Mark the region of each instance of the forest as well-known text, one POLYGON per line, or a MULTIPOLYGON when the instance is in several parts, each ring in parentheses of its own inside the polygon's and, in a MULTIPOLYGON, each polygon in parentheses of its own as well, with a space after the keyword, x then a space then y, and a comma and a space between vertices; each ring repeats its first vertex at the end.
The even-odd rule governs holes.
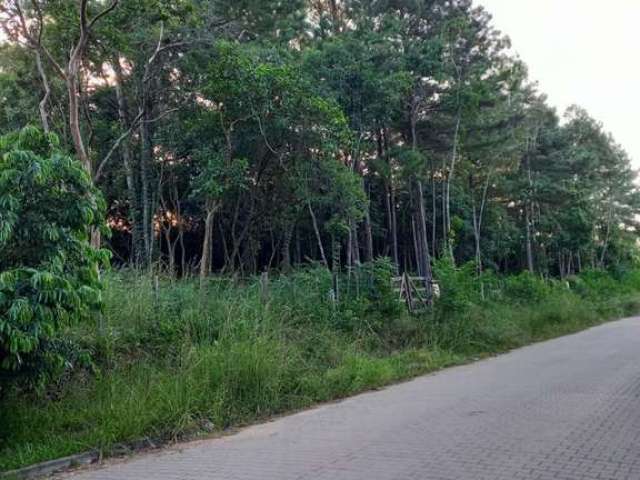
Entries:
POLYGON ((88 1, 81 22, 75 1, 6 1, 2 7, 4 35, 0 76, 0 131, 6 133, 30 124, 59 135, 62 148, 78 158, 106 199, 111 236, 103 239, 116 264, 160 268, 172 274, 234 272, 246 275, 313 262, 339 268, 387 256, 402 270, 422 271, 433 258, 450 257, 457 265, 468 262, 506 274, 526 270, 550 276, 568 276, 585 268, 610 267, 629 261, 635 245, 636 215, 640 202, 628 156, 600 124, 578 106, 558 115, 528 78, 526 65, 510 51, 508 38, 493 28, 490 15, 467 0, 445 1, 170 1, 121 2, 112 6, 88 1))
POLYGON ((640 191, 630 157, 600 122, 578 105, 557 113, 529 75, 525 61, 512 50, 508 36, 494 28, 490 12, 466 0, 0 0, 0 427, 0 471, 92 448, 108 449, 144 437, 167 440, 244 423, 572 331, 637 310, 640 191), (408 314, 396 300, 391 278, 406 272, 424 278, 430 310, 420 318, 408 314), (327 295, 340 279, 341 301, 327 295), (433 302, 432 280, 440 284, 441 298, 433 302), (265 271, 272 280, 268 288, 257 277, 265 271))

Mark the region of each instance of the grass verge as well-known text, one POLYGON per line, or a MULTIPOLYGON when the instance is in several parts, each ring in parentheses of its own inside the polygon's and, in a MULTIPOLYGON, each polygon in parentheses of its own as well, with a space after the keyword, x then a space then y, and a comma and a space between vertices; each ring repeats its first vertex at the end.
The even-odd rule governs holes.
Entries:
POLYGON ((266 302, 257 279, 242 285, 221 279, 213 281, 203 296, 193 281, 163 281, 157 291, 148 277, 122 273, 109 276, 104 317, 95 325, 76 325, 65 330, 65 338, 78 354, 66 374, 36 391, 14 389, 0 401, 0 472, 94 448, 108 454, 116 444, 148 437, 170 442, 199 431, 218 431, 377 387, 575 331, 640 311, 640 276, 634 272, 615 278, 599 273, 588 273, 567 283, 543 281, 526 275, 507 279, 486 276, 481 293, 475 277, 463 269, 439 268, 445 294, 432 313, 419 317, 409 316, 396 302, 394 293, 387 288, 388 274, 383 266, 375 267, 361 284, 345 286, 341 303, 335 307, 328 298, 332 278, 323 270, 304 271, 272 281, 266 302), (82 361, 90 353, 93 362, 82 361))

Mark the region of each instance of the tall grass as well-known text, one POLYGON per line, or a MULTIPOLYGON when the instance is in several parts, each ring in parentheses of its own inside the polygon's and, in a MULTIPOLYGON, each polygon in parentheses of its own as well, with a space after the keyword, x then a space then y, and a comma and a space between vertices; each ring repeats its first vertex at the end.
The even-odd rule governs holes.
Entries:
POLYGON ((205 431, 212 432, 388 384, 395 381, 581 329, 640 309, 640 273, 632 272, 617 278, 595 271, 566 282, 546 281, 526 274, 505 279, 486 274, 481 290, 471 268, 457 269, 442 263, 436 267, 444 295, 430 314, 411 317, 397 301, 388 281, 390 273, 383 263, 368 267, 357 282, 342 281, 342 300, 336 305, 330 300, 331 276, 323 269, 311 269, 271 280, 267 299, 257 278, 240 283, 227 278, 212 279, 203 294, 194 281, 161 279, 157 288, 152 278, 132 272, 118 272, 107 277, 104 314, 93 323, 69 327, 63 334, 79 349, 92 353, 93 366, 74 365, 68 376, 39 393, 15 390, 0 402, 0 471, 97 447, 108 454, 116 444, 146 437, 163 442, 205 431))

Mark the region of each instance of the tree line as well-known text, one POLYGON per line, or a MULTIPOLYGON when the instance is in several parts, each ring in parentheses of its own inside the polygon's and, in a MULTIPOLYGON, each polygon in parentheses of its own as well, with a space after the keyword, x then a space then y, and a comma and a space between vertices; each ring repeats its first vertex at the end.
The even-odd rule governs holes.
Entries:
POLYGON ((109 247, 116 263, 146 268, 156 264, 175 275, 196 272, 204 279, 213 272, 250 274, 267 269, 287 270, 314 261, 336 270, 387 256, 401 271, 413 271, 430 278, 434 259, 460 264, 473 261, 479 275, 486 268, 502 273, 521 272, 566 277, 589 268, 620 268, 634 261, 640 197, 629 156, 587 111, 575 105, 559 116, 528 76, 525 63, 511 52, 508 38, 494 28, 489 12, 467 0, 112 0, 4 0, 0 7, 0 22, 6 39, 0 46, 0 134, 31 124, 60 136, 61 147, 74 154, 106 199, 110 237, 94 233, 93 243, 109 247))

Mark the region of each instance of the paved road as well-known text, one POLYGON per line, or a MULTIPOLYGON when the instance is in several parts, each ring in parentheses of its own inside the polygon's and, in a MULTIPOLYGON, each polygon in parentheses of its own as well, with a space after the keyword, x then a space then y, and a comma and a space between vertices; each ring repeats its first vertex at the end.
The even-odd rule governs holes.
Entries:
POLYGON ((223 480, 413 480, 640 480, 640 319, 627 319, 571 336, 540 344, 471 365, 455 368, 403 384, 249 428, 234 436, 198 442, 68 477, 74 480, 189 480, 200 479, 223 480))

